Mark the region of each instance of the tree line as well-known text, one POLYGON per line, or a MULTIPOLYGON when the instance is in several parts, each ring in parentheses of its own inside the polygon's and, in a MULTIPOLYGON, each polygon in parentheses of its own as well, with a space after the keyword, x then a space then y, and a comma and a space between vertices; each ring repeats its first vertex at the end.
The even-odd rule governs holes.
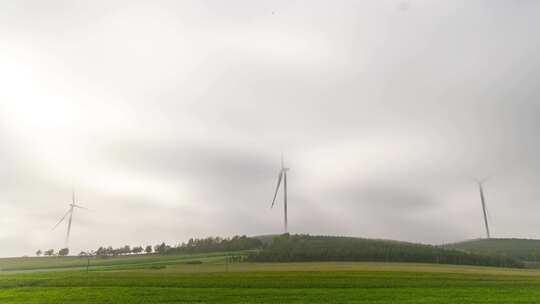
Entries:
MULTIPOLYGON (((117 248, 110 246, 101 246, 95 250, 83 251, 78 254, 82 257, 89 257, 93 256, 100 257, 106 257, 127 255, 150 254, 182 254, 201 253, 225 251, 238 251, 262 248, 262 241, 244 236, 235 236, 231 238, 212 237, 202 238, 192 238, 185 242, 174 245, 170 245, 163 242, 153 246, 149 245, 132 247, 127 245, 117 248)), ((69 248, 64 248, 57 251, 51 249, 44 251, 38 250, 36 253, 37 256, 65 256, 69 255, 69 248)))
POLYGON ((239 251, 257 249, 261 248, 263 244, 259 239, 248 237, 244 235, 242 236, 235 236, 231 238, 212 237, 204 238, 191 238, 186 242, 173 246, 169 246, 164 243, 155 246, 155 251, 161 254, 181 254, 200 253, 226 251, 239 251))
POLYGON ((457 250, 451 250, 436 246, 393 241, 345 237, 298 235, 285 234, 274 238, 272 242, 259 251, 249 254, 248 261, 263 262, 289 262, 312 261, 369 261, 392 262, 408 262, 431 263, 491 266, 506 267, 525 267, 522 262, 508 257, 489 255, 480 255, 457 250))
MULTIPOLYGON (((275 237, 270 241, 264 242, 257 238, 251 238, 244 235, 230 238, 212 237, 190 239, 186 242, 174 245, 169 245, 164 242, 155 245, 129 247, 129 245, 117 248, 101 246, 96 250, 78 253, 82 257, 105 257, 129 255, 150 254, 166 255, 217 252, 250 251, 247 257, 247 261, 260 262, 290 262, 313 261, 358 261, 403 262, 433 263, 508 267, 524 267, 523 262, 509 257, 495 255, 479 254, 436 246, 394 241, 345 237, 298 235, 283 234, 275 237)), ((38 251, 37 255, 51 256, 55 255, 64 256, 69 254, 69 250, 65 248, 55 252, 51 249, 44 252, 38 251)))
POLYGON ((36 252, 36 256, 65 256, 69 255, 69 249, 67 248, 62 248, 63 249, 59 249, 57 252, 53 249, 45 250, 46 251, 38 250, 36 252))

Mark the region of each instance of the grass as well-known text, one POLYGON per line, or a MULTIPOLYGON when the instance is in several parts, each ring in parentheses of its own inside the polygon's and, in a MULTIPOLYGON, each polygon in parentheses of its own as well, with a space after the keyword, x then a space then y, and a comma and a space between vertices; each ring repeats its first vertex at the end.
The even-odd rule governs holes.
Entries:
MULTIPOLYGON (((245 263, 225 264, 221 254, 189 256, 155 256, 136 259, 135 257, 107 259, 107 269, 98 264, 88 272, 76 269, 70 257, 66 261, 50 260, 49 265, 42 261, 34 265, 56 267, 44 267, 55 271, 33 269, 37 272, 0 272, 0 303, 6 304, 17 303, 149 303, 537 303, 540 296, 540 271, 532 270, 423 264, 347 262, 299 263, 245 263), (188 264, 188 260, 199 260, 203 264, 188 264), (62 263, 66 263, 69 268, 57 268, 62 263), (163 267, 151 268, 157 264, 163 267)), ((5 261, 0 261, 6 267, 14 269, 23 265, 27 271, 29 266, 21 261, 10 264, 5 261)))
MULTIPOLYGON (((169 256, 155 255, 145 255, 123 256, 100 258, 90 258, 90 266, 103 268, 110 267, 115 267, 144 266, 152 264, 176 264, 196 260, 207 261, 217 259, 222 261, 224 253, 213 253, 186 255, 173 255, 169 256)), ((47 269, 86 268, 89 259, 81 257, 69 256, 71 257, 34 257, 12 258, 0 258, 0 271, 21 271, 26 270, 31 271, 47 269)), ((229 253, 232 254, 245 254, 241 252, 229 253)))

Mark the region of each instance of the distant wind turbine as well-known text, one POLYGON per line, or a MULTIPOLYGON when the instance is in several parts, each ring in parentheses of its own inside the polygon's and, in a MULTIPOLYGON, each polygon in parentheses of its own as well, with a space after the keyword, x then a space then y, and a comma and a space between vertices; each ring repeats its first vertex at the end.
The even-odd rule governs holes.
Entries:
POLYGON ((489 240, 490 237, 490 232, 488 218, 488 214, 485 197, 483 186, 484 182, 488 180, 491 177, 489 177, 479 180, 480 179, 475 179, 478 185, 479 189, 480 196, 483 213, 486 235, 489 240))
POLYGON ((289 169, 284 166, 283 154, 281 157, 281 168, 278 177, 277 185, 271 206, 272 209, 274 206, 281 182, 283 181, 284 203, 284 232, 288 234, 288 229, 287 208, 287 172, 289 169))
POLYGON ((76 192, 72 192, 72 201, 69 205, 69 209, 68 210, 64 215, 56 224, 52 229, 54 230, 54 229, 68 217, 68 221, 67 232, 65 240, 65 248, 69 248, 69 241, 72 222, 74 209, 77 208, 88 210, 87 208, 81 206, 76 204, 75 193, 76 192))

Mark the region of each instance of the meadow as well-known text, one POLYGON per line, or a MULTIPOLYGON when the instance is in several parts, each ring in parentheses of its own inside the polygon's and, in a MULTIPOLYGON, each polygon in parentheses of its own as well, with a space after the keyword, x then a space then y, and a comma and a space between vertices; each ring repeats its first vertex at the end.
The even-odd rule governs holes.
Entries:
MULTIPOLYGON (((87 260, 83 258, 67 257, 0 259, 0 303, 208 303, 537 303, 540 298, 540 271, 528 269, 513 269, 471 266, 403 263, 346 262, 255 263, 251 262, 227 263, 224 254, 210 254, 167 256, 158 255, 118 257, 91 260, 91 266, 86 270, 87 260)), ((238 255, 244 253, 229 253, 227 255, 238 255)))

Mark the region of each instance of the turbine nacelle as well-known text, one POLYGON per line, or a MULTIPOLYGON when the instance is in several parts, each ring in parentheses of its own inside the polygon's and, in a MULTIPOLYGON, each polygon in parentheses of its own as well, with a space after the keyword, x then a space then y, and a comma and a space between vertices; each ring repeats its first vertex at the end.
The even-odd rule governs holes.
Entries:
POLYGON ((70 203, 69 206, 72 207, 86 210, 90 210, 88 208, 75 204, 70 203))

